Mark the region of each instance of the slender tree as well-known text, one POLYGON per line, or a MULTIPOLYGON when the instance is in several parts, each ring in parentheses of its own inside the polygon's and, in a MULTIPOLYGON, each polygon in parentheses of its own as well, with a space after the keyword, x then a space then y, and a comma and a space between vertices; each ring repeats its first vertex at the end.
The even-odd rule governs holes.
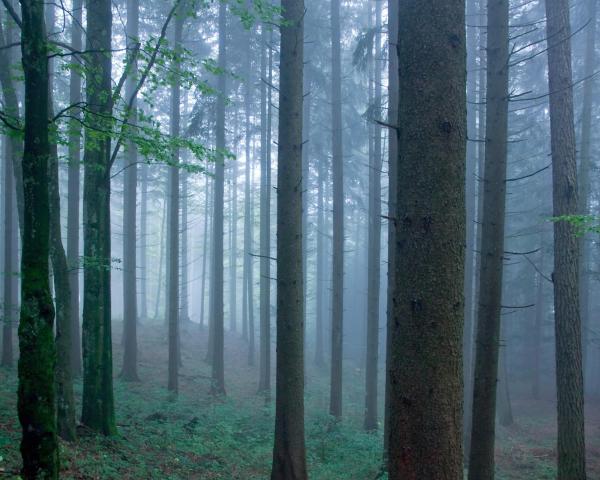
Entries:
MULTIPOLYGON (((167 212, 168 236, 167 247, 167 290, 166 317, 168 321, 169 354, 168 367, 168 389, 177 394, 178 390, 179 365, 180 361, 179 352, 179 292, 179 276, 180 272, 179 265, 179 243, 180 227, 179 223, 180 201, 179 148, 174 146, 171 160, 172 164, 169 168, 167 203, 168 203, 167 212)), ((174 63, 174 78, 171 86, 170 121, 170 134, 174 139, 180 136, 180 121, 181 113, 180 108, 181 98, 180 61, 177 57, 174 63)), ((181 50, 184 19, 184 11, 181 5, 176 14, 174 28, 173 43, 176 50, 181 50)))
POLYGON ((394 219, 393 276, 390 324, 389 393, 388 471, 390 480, 433 479, 459 479, 463 477, 462 456, 462 342, 465 223, 466 87, 465 0, 441 2, 434 0, 406 0, 399 3, 398 57, 399 61, 399 107, 398 170, 395 178, 397 201, 394 219))
MULTIPOLYGON (((80 259, 80 190, 81 168, 81 109, 75 108, 72 112, 68 127, 69 136, 68 159, 68 197, 67 220, 67 257, 69 269, 69 283, 71 292, 70 305, 70 317, 72 322, 71 335, 71 362, 73 375, 77 376, 82 374, 82 354, 81 349, 79 285, 80 259)), ((83 0, 73 0, 72 9, 71 45, 74 50, 81 51, 83 47, 82 36, 83 0)), ((72 60, 73 65, 70 71, 69 98, 70 105, 78 105, 82 98, 82 80, 80 68, 82 59, 78 56, 74 56, 72 60)))
POLYGON ((55 350, 53 330, 54 314, 49 281, 49 231, 48 160, 50 153, 48 115, 48 53, 44 23, 44 2, 40 0, 21 0, 21 43, 25 88, 25 120, 23 170, 24 200, 24 222, 21 270, 22 305, 19 328, 20 355, 18 365, 18 415, 23 430, 20 448, 23 460, 21 475, 26 479, 58 479, 59 467, 56 416, 54 367, 55 363, 55 350))
POLYGON ((330 404, 329 413, 339 420, 342 415, 342 371, 343 349, 343 309, 344 269, 344 207, 343 174, 342 119, 341 78, 341 44, 340 21, 340 0, 331 0, 331 35, 332 57, 331 98, 332 112, 332 148, 333 212, 333 237, 332 296, 331 339, 331 365, 330 404))
POLYGON ((283 18, 281 32, 279 109, 277 217, 277 337, 276 404, 275 438, 271 480, 303 480, 308 478, 307 473, 304 433, 304 320, 302 207, 303 191, 307 180, 303 176, 302 154, 303 146, 302 126, 303 112, 303 27, 305 10, 303 0, 282 0, 283 18))
MULTIPOLYGON (((226 77, 222 72, 218 79, 219 96, 217 100, 216 139, 216 147, 219 152, 215 167, 213 215, 213 274, 211 279, 212 305, 213 339, 212 364, 212 393, 220 395, 225 395, 224 362, 224 312, 223 289, 224 278, 223 265, 223 241, 224 229, 223 225, 224 181, 225 157, 223 153, 225 146, 225 125, 226 77)), ((226 4, 220 2, 219 9, 219 34, 218 65, 223 73, 227 64, 226 56, 227 12, 226 4)))
MULTIPOLYGON (((579 289, 579 243, 574 225, 564 219, 554 222, 554 272, 553 276, 554 294, 558 428, 558 480, 582 480, 586 478, 585 455, 581 329, 579 289)), ((553 191, 553 215, 558 219, 578 213, 578 187, 573 107, 570 16, 568 0, 546 0, 548 52, 548 68, 553 191)))
POLYGON ((487 52, 488 59, 487 70, 486 146, 483 184, 483 211, 481 217, 481 260, 480 265, 476 352, 473 391, 473 405, 469 475, 469 479, 493 479, 495 471, 494 463, 496 396, 498 378, 504 249, 504 228, 505 222, 508 112, 509 0, 488 0, 487 52))
MULTIPOLYGON (((123 330, 124 340, 123 365, 120 377, 127 381, 139 381, 137 370, 137 288, 136 234, 137 216, 136 212, 137 196, 137 148, 133 141, 129 141, 126 146, 124 178, 123 208, 124 212, 123 217, 123 315, 124 325, 123 330)), ((127 0, 127 44, 130 51, 134 51, 139 35, 139 0, 127 0)), ((137 107, 135 88, 138 82, 137 75, 137 59, 132 59, 126 83, 126 92, 125 96, 128 102, 132 104, 132 110, 137 107)), ((137 115, 133 111, 130 115, 130 122, 134 125, 137 115)))
POLYGON ((110 213, 110 137, 108 133, 112 111, 111 98, 111 74, 112 2, 108 0, 86 0, 87 18, 87 27, 85 64, 86 70, 86 102, 87 106, 85 118, 86 132, 84 146, 84 292, 83 319, 82 331, 84 379, 83 386, 82 423, 106 436, 116 434, 114 407, 112 363, 111 300, 110 286, 111 270, 110 213))
MULTIPOLYGON (((377 124, 371 127, 374 135, 373 142, 373 150, 369 165, 368 258, 367 326, 366 352, 365 387, 366 391, 364 425, 365 430, 372 431, 377 429, 377 403, 379 348, 379 313, 380 279, 381 225, 381 180, 382 158, 382 130, 377 124)), ((373 67, 374 71, 374 103, 372 107, 377 117, 381 109, 381 73, 383 68, 381 58, 381 2, 376 2, 375 38, 373 67)))

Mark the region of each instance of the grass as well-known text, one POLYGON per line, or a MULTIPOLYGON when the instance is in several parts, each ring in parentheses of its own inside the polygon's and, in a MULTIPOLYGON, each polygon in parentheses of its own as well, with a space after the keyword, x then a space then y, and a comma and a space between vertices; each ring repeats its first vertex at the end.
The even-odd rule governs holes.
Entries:
MULTIPOLYGON (((218 400, 209 395, 210 367, 203 362, 206 338, 196 325, 186 325, 182 337, 184 355, 179 396, 175 399, 166 389, 166 340, 160 326, 143 327, 140 345, 140 376, 143 382, 127 383, 115 378, 118 435, 110 438, 99 436, 80 426, 78 443, 61 443, 62 479, 244 479, 265 479, 269 477, 272 454, 274 415, 273 403, 256 394, 257 368, 247 366, 245 343, 233 334, 227 336, 226 357, 228 361, 226 372, 228 396, 218 400)), ((326 414, 328 403, 328 373, 309 369, 307 376, 306 411, 306 444, 310 479, 319 480, 373 480, 381 477, 382 434, 366 434, 362 430, 363 371, 349 368, 345 373, 344 421, 338 424, 326 414)), ((551 404, 533 405, 516 403, 517 422, 509 428, 498 427, 498 480, 535 479, 555 479, 553 412, 551 404)), ((0 477, 15 478, 20 465, 18 444, 20 433, 16 413, 16 379, 14 369, 0 369, 0 477)), ((588 437, 590 478, 600 478, 600 415, 592 415, 588 424, 588 437)), ((115 373, 119 373, 121 353, 120 341, 115 341, 115 373)), ((79 379, 75 386, 77 400, 82 395, 79 379)))

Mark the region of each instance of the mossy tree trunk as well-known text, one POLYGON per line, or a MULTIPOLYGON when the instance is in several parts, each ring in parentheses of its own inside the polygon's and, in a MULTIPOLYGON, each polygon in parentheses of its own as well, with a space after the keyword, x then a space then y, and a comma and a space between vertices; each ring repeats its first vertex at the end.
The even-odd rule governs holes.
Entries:
POLYGON ((48 54, 44 24, 44 2, 40 0, 21 0, 22 24, 21 45, 25 84, 25 127, 23 169, 24 201, 24 221, 21 272, 22 303, 19 330, 20 356, 18 366, 18 415, 22 428, 21 451, 23 462, 21 475, 26 479, 57 479, 59 468, 56 416, 54 371, 56 359, 53 329, 54 313, 49 281, 49 248, 50 218, 48 188, 48 161, 50 154, 48 123, 48 54))
POLYGON ((110 281, 111 277, 110 199, 110 138, 107 132, 111 129, 111 72, 112 2, 108 0, 86 0, 87 13, 86 70, 86 96, 87 108, 85 118, 86 129, 84 147, 84 219, 84 296, 82 333, 84 377, 83 385, 82 424, 105 435, 116 435, 114 407, 113 384, 110 281))

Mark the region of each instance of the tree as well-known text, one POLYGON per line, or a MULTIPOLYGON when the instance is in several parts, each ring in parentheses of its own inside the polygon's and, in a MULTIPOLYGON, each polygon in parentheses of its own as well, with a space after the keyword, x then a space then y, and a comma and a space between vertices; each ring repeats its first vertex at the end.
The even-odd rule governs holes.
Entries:
POLYGON ((116 434, 114 408, 112 365, 111 300, 110 285, 111 271, 110 226, 110 128, 112 111, 111 72, 112 2, 108 0, 86 0, 87 16, 87 29, 85 63, 86 77, 86 100, 84 156, 84 286, 83 322, 82 331, 84 379, 83 384, 82 423, 106 436, 116 434))
POLYGON ((571 35, 569 5, 568 0, 546 0, 548 52, 548 71, 551 141, 553 196, 553 215, 559 220, 554 223, 554 271, 553 275, 555 323, 558 427, 558 480, 581 480, 586 478, 585 459, 582 355, 579 287, 579 243, 574 225, 560 217, 578 214, 579 207, 573 105, 571 54, 571 35))
MULTIPOLYGON (((58 433, 65 441, 74 441, 76 437, 75 404, 73 390, 71 366, 71 335, 72 321, 70 317, 71 296, 67 258, 62 240, 61 230, 59 172, 58 140, 56 131, 51 131, 48 186, 49 200, 49 221, 50 243, 49 248, 52 267, 52 276, 54 281, 56 324, 56 366, 55 377, 58 433)), ((48 65, 49 77, 48 81, 49 123, 54 115, 53 86, 54 62, 50 61, 48 65)), ((46 12, 48 29, 53 29, 55 24, 55 5, 48 5, 46 12)))
POLYGON ((218 80, 219 96, 217 100, 216 137, 217 158, 215 168, 213 213, 213 273, 211 277, 212 286, 211 290, 213 335, 212 358, 212 381, 211 390, 213 394, 225 395, 224 364, 224 311, 223 288, 224 281, 223 250, 224 223, 223 214, 224 199, 225 139, 225 124, 226 78, 225 74, 226 62, 227 9, 225 3, 219 3, 219 33, 218 66, 221 71, 218 80))
MULTIPOLYGON (((136 235, 137 171, 137 148, 133 141, 129 141, 126 146, 124 180, 123 205, 123 319, 124 350, 121 377, 126 381, 139 381, 137 370, 137 287, 136 235)), ((127 21, 126 32, 128 49, 135 52, 135 48, 139 35, 139 0, 127 0, 127 21)), ((137 60, 133 58, 130 65, 125 94, 127 101, 132 103, 132 110, 137 109, 136 95, 135 91, 137 82, 138 69, 137 60)), ((134 110, 130 115, 130 123, 135 124, 136 114, 134 110)))
POLYGON ((480 265, 475 368, 473 390, 473 405, 469 475, 470 479, 493 479, 495 471, 494 462, 496 399, 500 342, 501 308, 502 299, 505 223, 508 117, 509 43, 509 2, 505 0, 488 0, 487 55, 486 143, 483 185, 483 211, 481 217, 481 258, 480 265))
MULTIPOLYGON (((379 351, 379 307, 380 285, 381 221, 381 180, 382 156, 381 127, 373 124, 372 129, 374 135, 373 142, 373 151, 370 159, 369 172, 369 207, 368 218, 369 222, 368 239, 368 272, 366 361, 365 378, 366 388, 364 426, 367 431, 377 430, 377 398, 379 351)), ((376 1, 375 46, 373 65, 375 90, 372 108, 378 117, 381 110, 381 74, 382 70, 381 53, 381 3, 376 1)))
POLYGON ((466 87, 465 22, 465 1, 406 0, 399 3, 398 57, 399 61, 399 106, 398 167, 395 186, 397 202, 394 214, 393 282, 390 286, 393 306, 390 324, 388 470, 390 480, 435 478, 462 479, 462 342, 465 222, 466 87))
MULTIPOLYGON (((167 245, 167 290, 166 317, 168 321, 169 354, 168 367, 168 389, 176 394, 178 393, 178 374, 180 360, 179 353, 179 253, 179 242, 180 228, 179 221, 180 205, 179 190, 180 186, 179 165, 179 148, 175 146, 172 153, 172 164, 169 168, 167 203, 168 240, 167 245)), ((170 108, 170 137, 177 138, 180 134, 180 109, 181 97, 180 60, 176 57, 174 68, 174 76, 171 87, 170 108)), ((185 13, 181 5, 175 17, 173 43, 178 55, 181 53, 182 36, 185 13)))
MULTIPOLYGON (((81 166, 81 109, 74 108, 68 125, 69 139, 68 156, 69 160, 68 173, 68 200, 67 223, 67 257, 69 269, 69 282, 71 294, 70 305, 70 317, 72 322, 71 337, 72 346, 71 361, 73 375, 82 375, 82 355, 81 348, 79 287, 80 257, 79 235, 80 231, 80 188, 81 166)), ((83 46, 82 37, 83 0, 73 0, 72 9, 71 45, 74 50, 81 51, 83 46)), ((82 57, 74 57, 70 73, 69 96, 69 105, 77 105, 81 102, 82 94, 82 78, 79 66, 82 61, 82 57)))
POLYGON ((330 402, 329 414, 340 420, 342 414, 342 372, 343 350, 343 300, 344 278, 344 205, 343 176, 342 120, 341 85, 341 63, 340 0, 331 0, 332 58, 331 96, 332 114, 332 148, 333 156, 332 160, 333 200, 333 229, 332 302, 331 333, 331 369, 330 402))
MULTIPOLYGON (((261 157, 260 220, 259 244, 260 256, 260 295, 259 302, 260 320, 259 371, 259 384, 258 391, 268 396, 271 389, 271 357, 270 282, 270 242, 271 226, 270 221, 271 199, 271 149, 270 145, 271 139, 271 124, 270 120, 271 110, 270 104, 271 92, 267 87, 266 82, 262 80, 261 85, 261 157)), ((263 23, 261 34, 262 45, 261 54, 261 79, 267 79, 270 86, 272 76, 271 72, 272 52, 269 48, 269 29, 263 23)))
POLYGON ((54 314, 49 281, 49 231, 48 160, 50 153, 48 115, 48 54, 44 22, 44 2, 40 0, 21 0, 21 43, 25 88, 25 127, 23 165, 24 207, 24 221, 21 270, 22 305, 19 328, 20 357, 18 364, 18 414, 22 428, 21 451, 23 462, 21 474, 25 479, 58 479, 59 461, 56 428, 55 381, 54 377, 55 351, 53 330, 54 314))
POLYGON ((307 480, 306 458, 304 436, 304 298, 303 266, 302 202, 306 180, 303 176, 302 160, 303 140, 302 132, 303 118, 303 56, 304 42, 303 27, 305 10, 303 0, 282 0, 281 48, 280 65, 277 214, 277 347, 275 439, 271 480, 307 480))

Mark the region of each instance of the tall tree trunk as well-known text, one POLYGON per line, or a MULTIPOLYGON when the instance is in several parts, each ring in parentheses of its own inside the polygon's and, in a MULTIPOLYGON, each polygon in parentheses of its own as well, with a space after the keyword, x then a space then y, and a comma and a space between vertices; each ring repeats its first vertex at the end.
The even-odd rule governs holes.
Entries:
POLYGON ((303 138, 302 134, 303 102, 303 27, 305 10, 303 0, 282 0, 283 24, 280 28, 281 40, 279 110, 277 217, 277 345, 275 437, 271 480, 304 480, 308 478, 307 474, 304 431, 304 336, 303 241, 302 223, 303 211, 303 193, 307 180, 303 175, 303 138))
MULTIPOLYGON (((540 371, 542 343, 542 332, 546 309, 543 284, 545 280, 540 273, 538 273, 536 283, 536 306, 532 339, 532 395, 534 400, 539 400, 540 396, 540 380, 541 375, 540 371)), ((540 271, 543 271, 545 256, 543 250, 543 241, 541 241, 542 248, 540 264, 540 271)))
POLYGON ((140 245, 139 249, 140 261, 140 311, 139 318, 142 323, 148 320, 148 244, 147 240, 148 234, 148 164, 141 164, 141 176, 140 180, 141 188, 140 211, 140 245))
MULTIPOLYGON (((172 154, 172 164, 169 168, 169 173, 167 218, 168 230, 167 255, 168 266, 167 271, 167 291, 166 314, 168 325, 168 390, 178 394, 179 362, 179 272, 179 231, 180 195, 179 197, 180 179, 179 170, 180 152, 178 147, 174 147, 172 154)), ((173 68, 176 73, 171 87, 170 135, 174 140, 180 136, 180 125, 181 81, 179 76, 180 60, 174 60, 173 68)), ((180 7, 177 12, 175 20, 173 42, 175 49, 180 50, 182 46, 183 27, 185 15, 184 10, 180 7)))
MULTIPOLYGON (((231 167, 231 186, 230 184, 231 199, 230 212, 231 210, 230 227, 230 245, 229 282, 230 324, 229 328, 231 332, 236 332, 237 328, 237 270, 236 266, 237 258, 237 182, 238 172, 237 161, 233 161, 231 167)), ((236 132, 237 130, 237 113, 236 116, 236 132)), ((233 137, 237 139, 237 133, 233 137)))
MULTIPOLYGON (((590 172, 591 162, 591 143, 592 109, 594 102, 594 71, 596 67, 596 55, 595 48, 597 16, 597 0, 587 0, 587 16, 590 22, 586 29, 586 40, 584 64, 584 77, 586 81, 583 88, 583 99, 581 118, 581 127, 579 185, 579 214, 584 215, 590 215, 590 202, 591 180, 590 172)), ((591 257, 590 246, 590 239, 583 235, 580 239, 580 247, 581 263, 579 275, 582 333, 582 357, 584 368, 584 383, 586 378, 585 374, 588 369, 588 362, 590 319, 590 263, 591 257)))
POLYGON ((163 287, 163 272, 165 248, 163 246, 165 242, 165 234, 167 214, 167 203, 165 198, 162 205, 161 228, 160 232, 159 251, 158 272, 157 285, 157 289, 155 297, 154 315, 153 316, 155 320, 158 318, 160 302, 164 288, 163 287))
POLYGON ((342 413, 342 391, 343 333, 344 245, 344 207, 343 174, 342 119, 341 86, 341 63, 340 0, 331 0, 332 58, 331 96, 332 104, 332 135, 333 225, 333 242, 332 283, 331 368, 330 401, 329 413, 337 419, 341 419, 342 413))
MULTIPOLYGON (((477 179, 476 175, 477 153, 477 112, 476 108, 477 100, 477 29, 472 26, 467 28, 467 129, 468 141, 467 146, 466 185, 465 192, 466 198, 467 222, 465 276, 465 314, 463 348, 463 371, 465 387, 464 394, 463 442, 465 458, 468 462, 470 439, 473 387, 473 372, 474 320, 475 241, 476 211, 476 195, 477 179)), ((467 18, 477 18, 477 0, 467 0, 467 18)))
MULTIPOLYGON (((70 289, 68 263, 62 240, 60 206, 59 162, 57 140, 57 132, 53 131, 50 145, 48 187, 49 203, 49 233, 50 237, 49 250, 53 275, 55 296, 56 330, 55 342, 56 350, 56 366, 55 370, 56 388, 57 421, 58 433, 65 441, 74 441, 76 437, 75 402, 73 391, 71 364, 71 335, 72 321, 70 317, 70 289)), ((51 59, 48 64, 48 104, 49 120, 54 116, 53 93, 53 83, 54 67, 51 59)), ((55 6, 51 4, 46 9, 46 24, 51 34, 55 24, 55 6)))
MULTIPOLYGON (((211 279, 212 285, 212 309, 213 335, 212 370, 212 381, 211 390, 213 394, 225 395, 224 362, 224 307, 223 292, 224 276, 223 253, 224 221, 223 217, 224 199, 224 179, 225 157, 221 154, 215 163, 213 230, 213 274, 211 279)), ((218 79, 219 96, 217 100, 216 129, 216 149, 222 152, 225 148, 225 104, 227 92, 226 75, 221 73, 218 79)), ((226 4, 222 3, 219 6, 219 36, 218 65, 222 72, 227 66, 226 58, 227 10, 226 4)))
POLYGON ((21 0, 22 35, 21 40, 25 86, 25 126, 23 168, 24 202, 24 222, 21 273, 22 305, 19 328, 20 355, 18 365, 18 415, 22 427, 21 452, 23 463, 21 474, 25 479, 58 479, 59 466, 56 417, 54 369, 55 365, 55 349, 53 332, 54 312, 49 281, 49 231, 48 160, 50 153, 48 122, 48 55, 44 22, 44 2, 40 0, 21 0))
MULTIPOLYGON (((136 214, 137 192, 137 148, 133 141, 129 141, 126 149, 125 160, 123 204, 123 286, 124 350, 121 377, 127 381, 139 381, 137 369, 137 275, 136 240, 136 214)), ((127 44, 132 51, 139 37, 139 0, 127 0, 127 44)), ((126 100, 131 103, 133 111, 130 115, 130 122, 134 124, 137 117, 136 111, 137 103, 134 99, 138 73, 137 63, 135 59, 131 65, 129 75, 126 81, 126 100)))
MULTIPOLYGON (((558 480, 581 480, 586 478, 584 428, 583 385, 580 304, 578 283, 579 279, 579 242, 574 225, 568 221, 563 220, 554 222, 554 284, 558 433, 558 480)), ((578 214, 578 187, 574 125, 571 59, 571 35, 569 5, 568 0, 546 0, 548 52, 548 67, 553 185, 553 216, 559 217, 578 214)))
POLYGON ((244 213, 244 246, 243 269, 243 337, 249 340, 248 355, 248 364, 253 366, 255 357, 254 332, 253 272, 252 254, 253 250, 252 234, 253 226, 253 213, 251 207, 251 152, 250 148, 252 124, 250 118, 250 110, 252 107, 252 81, 251 58, 252 51, 250 34, 248 34, 248 40, 246 62, 245 105, 245 170, 244 213))
POLYGON ((325 262, 324 239, 325 236, 324 187, 326 172, 325 156, 321 156, 318 161, 317 208, 316 257, 316 304, 315 327, 315 354, 314 363, 319 368, 325 367, 324 339, 324 320, 325 316, 324 299, 325 280, 324 278, 325 262))
MULTIPOLYGON (((190 322, 189 307, 189 266, 188 243, 188 197, 189 193, 188 184, 188 171, 183 169, 180 176, 181 186, 181 294, 180 319, 181 323, 185 323, 190 322)), ((184 112, 187 112, 187 108, 184 107, 184 112)))
POLYGON ((393 256, 394 274, 393 279, 390 352, 388 367, 390 377, 388 467, 390 480, 442 479, 460 480, 463 476, 462 459, 462 343, 464 308, 463 299, 465 228, 466 82, 465 1, 407 0, 400 2, 398 47, 399 69, 399 117, 398 168, 395 180, 397 197, 393 256))
POLYGON ((4 230, 3 299, 3 318, 2 351, 1 366, 11 367, 14 361, 13 344, 13 331, 17 322, 18 302, 15 302, 18 292, 13 278, 18 278, 17 252, 18 246, 18 228, 16 224, 14 211, 15 201, 15 185, 13 167, 14 144, 16 143, 11 137, 6 136, 3 143, 5 172, 4 179, 4 230))
POLYGON ((110 117, 112 113, 111 96, 111 72, 112 2, 108 0, 86 0, 87 15, 86 62, 86 93, 87 111, 85 120, 86 128, 84 147, 84 297, 82 333, 84 377, 83 388, 82 424, 107 436, 116 434, 114 407, 112 364, 111 297, 110 180, 110 135, 99 133, 110 129, 110 117))
MULTIPOLYGON (((369 168, 369 204, 368 219, 369 223, 368 238, 368 268, 367 302, 366 379, 366 391, 364 425, 365 430, 372 431, 377 429, 378 383, 379 343, 379 312, 380 278, 381 236, 381 179, 382 161, 381 128, 377 125, 372 125, 374 135, 373 144, 374 149, 369 168)), ((381 60, 381 3, 376 1, 375 42, 374 59, 373 63, 374 71, 375 95, 373 109, 379 118, 381 110, 381 75, 383 67, 381 60)))
POLYGON ((271 48, 269 40, 268 29, 263 25, 261 34, 262 40, 261 63, 261 180, 260 207, 260 336, 259 391, 268 394, 271 388, 271 346, 270 335, 271 331, 270 318, 270 245, 271 171, 270 144, 270 122, 268 117, 270 113, 270 87, 268 92, 264 79, 271 76, 271 48), (270 58, 267 66, 267 50, 270 58))
MULTIPOLYGON (((69 284, 71 293, 70 304, 70 317, 72 322, 71 335, 71 360, 72 372, 74 376, 80 376, 82 372, 82 355, 81 348, 79 287, 80 269, 80 238, 80 200, 81 156, 81 109, 74 109, 71 113, 74 117, 69 121, 68 174, 68 200, 67 223, 67 258, 69 270, 69 284)), ((82 34, 83 0, 73 0, 71 36, 71 46, 78 51, 83 50, 82 34)), ((82 80, 81 73, 78 68, 72 68, 70 72, 69 101, 72 106, 78 104, 82 98, 82 80)), ((74 57, 73 61, 81 62, 81 57, 74 57)))
POLYGON ((205 193, 204 224, 203 235, 204 239, 203 244, 202 278, 201 285, 200 325, 202 329, 205 324, 205 299, 207 295, 206 292, 206 284, 207 270, 206 272, 207 259, 210 258, 210 247, 209 238, 210 234, 209 229, 209 221, 211 209, 210 203, 210 199, 212 195, 212 191, 210 177, 206 174, 205 193))
MULTIPOLYGON (((18 244, 19 230, 23 232, 23 224, 22 217, 17 218, 14 207, 22 216, 22 208, 19 204, 19 197, 23 198, 22 160, 23 154, 23 145, 16 135, 6 135, 4 145, 5 176, 4 181, 4 262, 2 268, 3 274, 3 311, 2 356, 0 364, 4 366, 12 366, 14 361, 13 342, 13 331, 17 324, 18 312, 18 283, 19 279, 18 254, 18 244)), ((9 67, 13 64, 11 49, 3 48, 0 52, 0 63, 7 67, 0 69, 0 81, 3 96, 5 113, 18 120, 20 116, 18 99, 9 67)), ((9 22, 5 36, 2 25, 0 25, 0 45, 7 45, 15 40, 13 32, 14 28, 9 22)))
POLYGON ((395 235, 395 226, 394 217, 396 213, 396 180, 398 164, 398 136, 399 132, 398 103, 399 94, 398 57, 398 34, 399 0, 388 0, 388 50, 389 54, 388 71, 388 105, 388 124, 391 126, 389 132, 388 163, 388 248, 388 274, 386 332, 386 366, 384 412, 384 460, 386 459, 389 445, 390 396, 391 386, 390 381, 391 351, 391 330, 393 315, 393 290, 389 287, 395 283, 393 277, 395 270, 394 262, 395 235))
POLYGON ((481 260, 480 265, 476 352, 473 389, 473 404, 469 475, 469 479, 493 479, 495 471, 494 462, 496 399, 500 337, 504 244, 505 207, 506 203, 506 177, 507 159, 509 54, 508 47, 509 0, 488 0, 487 57, 486 144, 483 184, 483 209, 481 217, 481 260))

